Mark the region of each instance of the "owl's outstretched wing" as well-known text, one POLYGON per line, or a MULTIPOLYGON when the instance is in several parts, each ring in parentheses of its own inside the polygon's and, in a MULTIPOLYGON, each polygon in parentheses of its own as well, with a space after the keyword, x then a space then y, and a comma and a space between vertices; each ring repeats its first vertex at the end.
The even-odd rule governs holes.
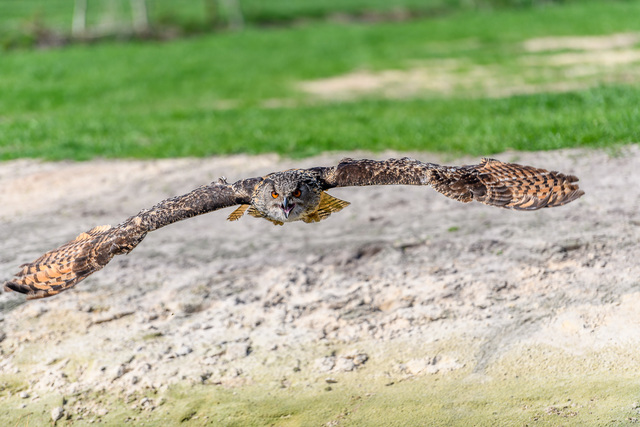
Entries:
POLYGON ((136 247, 149 232, 178 221, 226 207, 249 202, 251 193, 261 178, 253 178, 230 184, 220 182, 202 186, 184 195, 164 200, 153 207, 142 211, 115 227, 107 225, 93 228, 86 233, 82 233, 73 240, 43 255, 31 263, 23 265, 21 271, 17 273, 13 279, 4 283, 5 292, 11 290, 26 294, 29 300, 51 296, 70 288, 91 274, 101 269, 116 255, 128 253, 136 247))
POLYGON ((469 202, 473 200, 489 205, 517 210, 535 210, 543 208, 560 206, 571 202, 584 195, 584 191, 579 188, 577 176, 569 175, 558 172, 485 158, 479 165, 457 167, 442 167, 433 170, 430 181, 433 188, 445 195, 461 202, 469 202))
POLYGON ((53 250, 46 253, 31 263, 22 265, 21 271, 16 274, 13 280, 5 282, 4 287, 5 291, 11 290, 26 294, 28 299, 35 299, 54 295, 71 287, 92 273, 101 269, 116 255, 130 251, 144 238, 145 233, 137 233, 135 227, 130 227, 104 225, 92 229, 79 235, 73 240, 53 250))
POLYGON ((311 170, 318 175, 324 189, 349 186, 386 185, 429 185, 446 196, 462 202, 477 201, 488 205, 519 210, 532 210, 563 205, 581 197, 584 193, 577 185, 578 178, 574 176, 532 167, 490 159, 483 159, 479 165, 452 167, 422 162, 408 158, 379 161, 344 159, 335 167, 317 168, 311 170))

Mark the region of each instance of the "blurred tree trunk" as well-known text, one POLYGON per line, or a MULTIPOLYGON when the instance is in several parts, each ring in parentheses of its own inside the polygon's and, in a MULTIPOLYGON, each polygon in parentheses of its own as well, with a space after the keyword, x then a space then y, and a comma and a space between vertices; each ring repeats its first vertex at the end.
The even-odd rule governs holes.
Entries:
POLYGON ((218 7, 217 0, 205 0, 205 7, 206 19, 209 25, 213 28, 217 25, 218 21, 218 7))
POLYGON ((75 0, 73 17, 72 24, 72 36, 80 36, 85 34, 86 30, 87 3, 87 0, 75 0))

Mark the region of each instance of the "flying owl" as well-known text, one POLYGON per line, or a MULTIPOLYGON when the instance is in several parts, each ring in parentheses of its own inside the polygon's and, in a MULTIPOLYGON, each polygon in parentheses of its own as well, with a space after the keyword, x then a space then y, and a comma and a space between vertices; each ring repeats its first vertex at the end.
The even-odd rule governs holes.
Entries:
POLYGON ((109 225, 99 226, 79 235, 73 240, 43 255, 32 263, 25 264, 12 280, 5 282, 4 289, 25 293, 28 299, 48 297, 72 287, 89 275, 101 269, 116 255, 130 253, 143 239, 147 233, 181 220, 227 207, 241 205, 228 216, 230 221, 238 220, 246 213, 252 216, 265 219, 277 225, 295 221, 318 222, 346 207, 349 203, 329 195, 326 190, 337 187, 383 185, 429 185, 446 196, 465 203, 474 200, 488 205, 518 210, 532 210, 563 205, 580 197, 585 193, 578 188, 576 177, 533 167, 507 163, 491 159, 483 159, 480 164, 456 167, 442 166, 407 158, 378 161, 370 160, 355 160, 347 158, 340 161, 337 166, 287 170, 253 178, 245 179, 229 184, 224 179, 197 188, 189 193, 164 200, 151 208, 143 210, 114 227, 109 225))

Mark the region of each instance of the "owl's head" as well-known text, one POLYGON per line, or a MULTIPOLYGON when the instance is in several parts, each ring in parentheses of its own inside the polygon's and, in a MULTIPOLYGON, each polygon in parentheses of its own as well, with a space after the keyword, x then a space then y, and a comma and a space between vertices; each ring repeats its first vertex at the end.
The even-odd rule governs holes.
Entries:
POLYGON ((314 180, 297 170, 291 170, 268 175, 258 187, 252 205, 268 218, 280 222, 289 222, 299 220, 303 214, 315 210, 319 204, 321 191, 314 180))

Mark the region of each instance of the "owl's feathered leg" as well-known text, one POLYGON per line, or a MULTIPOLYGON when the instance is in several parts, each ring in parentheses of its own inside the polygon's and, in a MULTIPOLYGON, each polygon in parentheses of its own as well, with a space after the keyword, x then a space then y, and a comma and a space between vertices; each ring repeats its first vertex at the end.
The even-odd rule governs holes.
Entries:
POLYGON ((339 199, 323 191, 320 197, 320 202, 317 209, 301 219, 306 223, 318 222, 327 218, 333 213, 338 212, 348 206, 350 202, 339 199))

